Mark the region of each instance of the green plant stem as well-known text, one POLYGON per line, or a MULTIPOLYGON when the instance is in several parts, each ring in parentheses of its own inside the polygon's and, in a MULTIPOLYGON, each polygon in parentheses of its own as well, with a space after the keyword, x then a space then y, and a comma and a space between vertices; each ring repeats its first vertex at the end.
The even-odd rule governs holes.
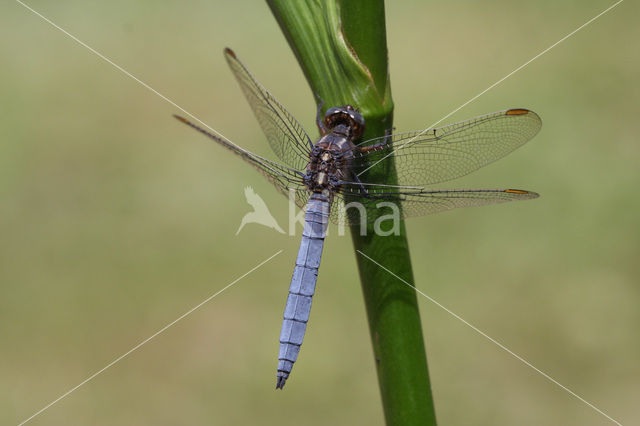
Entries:
MULTIPOLYGON (((386 130, 392 128, 393 105, 389 81, 384 13, 384 2, 380 0, 266 0, 296 56, 314 93, 324 102, 324 108, 349 104, 357 107, 366 120, 365 139, 382 136, 386 130)), ((359 228, 351 229, 368 318, 384 412, 387 425, 435 425, 436 423, 416 294, 415 290, 357 252, 362 252, 408 282, 414 283, 404 223, 400 223, 400 235, 377 236, 370 224, 364 237, 360 235, 359 228)), ((395 183, 395 170, 390 160, 385 160, 384 167, 374 167, 360 178, 369 182, 395 183)))

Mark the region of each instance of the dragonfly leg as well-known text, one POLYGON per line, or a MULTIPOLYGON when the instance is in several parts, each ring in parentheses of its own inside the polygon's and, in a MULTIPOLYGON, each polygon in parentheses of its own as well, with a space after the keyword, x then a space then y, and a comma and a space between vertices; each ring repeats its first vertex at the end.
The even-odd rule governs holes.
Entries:
POLYGON ((386 129, 385 132, 385 137, 384 141, 387 143, 390 142, 391 138, 392 135, 396 128, 394 127, 390 128, 392 129, 386 129))
POLYGON ((379 143, 367 146, 360 146, 359 148, 360 152, 369 152, 378 151, 390 146, 391 140, 391 136, 394 128, 385 130, 385 136, 383 140, 379 143))
POLYGON ((316 93, 316 96, 319 100, 317 111, 316 120, 317 127, 318 127, 322 136, 326 135, 327 131, 324 125, 322 114, 322 108, 324 104, 324 102, 316 93))
POLYGON ((362 192, 362 194, 368 195, 368 192, 362 183, 359 178, 356 174, 353 174, 353 180, 359 187, 362 192))

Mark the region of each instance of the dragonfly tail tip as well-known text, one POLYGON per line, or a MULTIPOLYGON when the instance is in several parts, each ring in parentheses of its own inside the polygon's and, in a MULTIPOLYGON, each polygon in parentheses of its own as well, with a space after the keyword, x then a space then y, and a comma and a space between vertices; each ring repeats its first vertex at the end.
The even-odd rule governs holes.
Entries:
POLYGON ((286 382, 286 377, 278 376, 277 378, 276 389, 283 389, 284 386, 286 382))

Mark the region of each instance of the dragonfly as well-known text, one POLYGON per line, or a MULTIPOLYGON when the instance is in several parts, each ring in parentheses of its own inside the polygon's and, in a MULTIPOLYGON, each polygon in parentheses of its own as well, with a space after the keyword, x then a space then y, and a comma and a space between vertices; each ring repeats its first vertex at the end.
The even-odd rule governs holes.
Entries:
POLYGON ((508 109, 480 116, 443 127, 407 133, 388 132, 382 137, 361 141, 366 121, 356 108, 350 105, 331 107, 322 115, 322 102, 318 107, 316 122, 321 137, 314 143, 299 123, 252 74, 231 49, 225 48, 224 55, 262 129, 271 148, 280 162, 273 161, 246 150, 226 139, 210 132, 180 116, 176 118, 239 156, 260 172, 285 196, 293 195, 297 205, 306 210, 304 228, 285 307, 279 343, 276 389, 283 388, 298 357, 309 318, 320 262, 329 221, 346 223, 351 226, 367 224, 380 217, 380 205, 396 208, 401 218, 430 214, 461 207, 476 206, 536 198, 538 193, 516 189, 435 189, 426 187, 463 176, 501 158, 533 138, 542 127, 538 114, 523 108, 508 109), (365 172, 379 167, 388 182, 365 182, 359 178, 365 172), (359 206, 356 214, 345 213, 346 207, 355 202, 359 206))

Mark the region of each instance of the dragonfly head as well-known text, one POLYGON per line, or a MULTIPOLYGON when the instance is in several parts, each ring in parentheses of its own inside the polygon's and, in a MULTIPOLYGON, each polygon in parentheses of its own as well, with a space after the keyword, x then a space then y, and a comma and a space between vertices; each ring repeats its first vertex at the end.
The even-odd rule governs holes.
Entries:
POLYGON ((332 130, 341 124, 349 134, 346 135, 358 140, 364 132, 365 128, 365 121, 362 115, 353 107, 349 105, 347 105, 340 107, 332 107, 325 112, 324 123, 328 130, 332 130))

